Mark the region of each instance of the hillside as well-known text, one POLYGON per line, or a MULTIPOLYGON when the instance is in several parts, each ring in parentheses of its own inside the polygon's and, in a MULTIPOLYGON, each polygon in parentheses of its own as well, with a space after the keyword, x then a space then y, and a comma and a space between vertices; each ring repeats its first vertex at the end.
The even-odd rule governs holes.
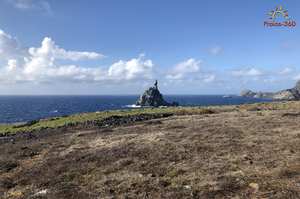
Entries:
POLYGON ((67 117, 39 121, 26 126, 4 126, 0 127, 2 134, 0 145, 0 198, 10 199, 21 198, 187 198, 266 198, 290 199, 300 198, 300 102, 279 102, 248 105, 201 108, 184 108, 148 109, 124 112, 106 112, 75 115, 67 117))

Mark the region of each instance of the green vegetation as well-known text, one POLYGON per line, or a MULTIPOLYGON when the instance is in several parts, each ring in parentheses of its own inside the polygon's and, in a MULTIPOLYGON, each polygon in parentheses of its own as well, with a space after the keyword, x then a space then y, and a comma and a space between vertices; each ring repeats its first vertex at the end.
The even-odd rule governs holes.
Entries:
POLYGON ((209 114, 213 112, 211 109, 207 109, 198 107, 169 107, 165 108, 149 108, 126 110, 107 111, 88 113, 76 114, 64 117, 60 117, 45 119, 37 121, 33 121, 26 124, 14 125, 0 125, 0 136, 8 135, 23 132, 30 132, 43 129, 50 128, 55 128, 67 126, 74 125, 82 124, 89 121, 97 121, 105 119, 112 116, 129 116, 143 114, 155 114, 170 113, 175 115, 198 114, 209 114))
POLYGON ((246 104, 238 106, 223 106, 201 107, 175 107, 153 108, 132 109, 128 110, 123 110, 107 111, 88 113, 76 114, 68 116, 44 119, 37 121, 32 121, 26 124, 18 124, 0 125, 0 136, 9 135, 24 132, 30 132, 48 128, 55 128, 67 126, 74 126, 85 123, 91 121, 99 121, 103 120, 112 116, 132 116, 142 114, 160 114, 167 113, 177 115, 207 114, 211 114, 217 112, 223 112, 235 110, 238 111, 249 111, 272 110, 283 110, 292 109, 297 110, 300 106, 300 102, 272 102, 270 103, 246 104))

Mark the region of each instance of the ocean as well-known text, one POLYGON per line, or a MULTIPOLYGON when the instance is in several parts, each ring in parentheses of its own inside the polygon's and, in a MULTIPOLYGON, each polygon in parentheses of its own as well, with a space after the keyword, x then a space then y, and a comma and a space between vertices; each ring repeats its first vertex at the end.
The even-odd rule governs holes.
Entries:
MULTIPOLYGON (((131 96, 0 96, 0 123, 10 123, 25 122, 45 118, 61 116, 78 113, 101 111, 105 110, 128 109, 133 108, 133 105, 139 97, 131 94, 131 96)), ((247 98, 236 96, 226 97, 219 95, 165 95, 165 99, 170 102, 176 101, 182 106, 196 106, 219 105, 237 105, 241 104, 267 101, 269 100, 247 98)))

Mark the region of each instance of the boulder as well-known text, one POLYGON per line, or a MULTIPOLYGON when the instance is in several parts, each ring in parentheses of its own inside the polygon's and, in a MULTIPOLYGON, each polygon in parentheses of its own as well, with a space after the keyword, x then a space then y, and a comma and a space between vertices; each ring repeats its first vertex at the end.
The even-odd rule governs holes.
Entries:
POLYGON ((160 92, 158 88, 158 82, 156 81, 153 87, 151 87, 144 92, 140 97, 136 103, 136 105, 143 106, 150 106, 154 107, 165 106, 178 106, 178 103, 174 102, 172 103, 168 103, 168 102, 164 100, 163 96, 160 92))

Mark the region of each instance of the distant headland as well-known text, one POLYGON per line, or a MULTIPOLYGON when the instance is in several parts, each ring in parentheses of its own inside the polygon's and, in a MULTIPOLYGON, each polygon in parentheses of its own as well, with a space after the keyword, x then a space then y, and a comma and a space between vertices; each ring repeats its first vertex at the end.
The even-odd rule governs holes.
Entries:
POLYGON ((245 97, 258 98, 263 98, 277 100, 300 100, 300 81, 298 81, 294 87, 290 89, 287 89, 276 92, 256 92, 249 90, 245 90, 241 92, 241 96, 245 97))

